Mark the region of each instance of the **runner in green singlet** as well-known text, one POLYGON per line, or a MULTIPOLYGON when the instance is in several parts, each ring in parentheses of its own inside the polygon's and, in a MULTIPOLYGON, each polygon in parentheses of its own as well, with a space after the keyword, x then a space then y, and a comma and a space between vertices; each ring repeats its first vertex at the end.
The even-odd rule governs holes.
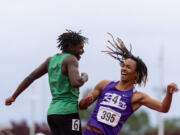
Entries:
POLYGON ((83 48, 88 39, 86 37, 82 36, 80 32, 74 32, 70 30, 66 30, 68 31, 58 37, 58 47, 62 52, 53 56, 48 58, 37 68, 28 76, 23 80, 11 97, 7 98, 5 102, 6 105, 11 105, 22 92, 35 80, 39 78, 48 72, 49 79, 49 83, 52 96, 52 100, 48 110, 47 117, 48 122, 52 135, 81 135, 81 129, 80 120, 78 112, 78 105, 79 89, 88 79, 88 74, 84 73, 79 74, 78 66, 78 62, 84 52, 83 48))

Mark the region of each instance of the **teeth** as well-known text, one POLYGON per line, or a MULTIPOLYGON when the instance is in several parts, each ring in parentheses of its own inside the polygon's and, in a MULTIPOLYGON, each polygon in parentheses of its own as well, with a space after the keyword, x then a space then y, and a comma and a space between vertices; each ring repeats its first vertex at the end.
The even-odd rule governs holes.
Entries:
POLYGON ((127 73, 120 73, 123 75, 127 75, 127 73))
POLYGON ((121 75, 127 75, 127 72, 125 71, 121 71, 121 75))

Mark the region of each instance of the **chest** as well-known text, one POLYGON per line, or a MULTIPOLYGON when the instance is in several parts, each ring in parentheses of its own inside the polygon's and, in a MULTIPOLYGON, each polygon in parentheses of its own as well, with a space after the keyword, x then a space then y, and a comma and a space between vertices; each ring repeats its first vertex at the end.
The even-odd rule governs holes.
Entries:
POLYGON ((114 127, 118 125, 119 122, 126 118, 132 113, 131 104, 131 99, 132 95, 127 92, 122 92, 115 90, 117 91, 111 90, 113 91, 104 91, 101 95, 98 101, 97 118, 98 121, 110 126, 114 127))
POLYGON ((99 99, 99 105, 105 105, 111 108, 122 110, 126 110, 128 107, 129 106, 131 105, 131 100, 132 96, 131 94, 127 92, 123 92, 111 90, 112 91, 106 91, 102 93, 99 99))

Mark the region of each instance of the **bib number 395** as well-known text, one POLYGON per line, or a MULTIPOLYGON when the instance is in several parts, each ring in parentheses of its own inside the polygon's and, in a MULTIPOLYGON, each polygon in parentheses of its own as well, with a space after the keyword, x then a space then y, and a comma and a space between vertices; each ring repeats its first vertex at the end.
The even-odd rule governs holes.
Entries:
POLYGON ((72 119, 72 130, 75 131, 79 131, 80 129, 80 120, 78 119, 72 119))
POLYGON ((97 116, 98 121, 111 126, 114 127, 118 124, 119 120, 120 120, 121 114, 111 109, 112 108, 104 107, 100 106, 97 116))

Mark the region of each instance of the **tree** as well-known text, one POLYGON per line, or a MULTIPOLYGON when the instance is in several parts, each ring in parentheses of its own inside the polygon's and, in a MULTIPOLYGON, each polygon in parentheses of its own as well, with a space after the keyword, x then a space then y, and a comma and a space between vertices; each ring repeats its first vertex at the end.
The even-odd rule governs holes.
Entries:
POLYGON ((164 121, 165 127, 165 131, 169 132, 172 131, 180 131, 180 118, 170 118, 172 119, 167 119, 164 121))
POLYGON ((123 135, 139 135, 143 134, 149 130, 150 127, 151 129, 148 115, 146 111, 141 110, 139 111, 138 111, 131 116, 123 126, 123 127, 120 134, 123 135))
MULTIPOLYGON (((30 133, 30 129, 26 121, 24 120, 20 122, 16 122, 12 121, 11 124, 12 128, 2 129, 4 130, 0 131, 0 135, 29 135, 30 133)), ((35 133, 43 133, 45 135, 50 135, 50 132, 47 124, 45 123, 37 124, 36 122, 35 127, 35 133)))

